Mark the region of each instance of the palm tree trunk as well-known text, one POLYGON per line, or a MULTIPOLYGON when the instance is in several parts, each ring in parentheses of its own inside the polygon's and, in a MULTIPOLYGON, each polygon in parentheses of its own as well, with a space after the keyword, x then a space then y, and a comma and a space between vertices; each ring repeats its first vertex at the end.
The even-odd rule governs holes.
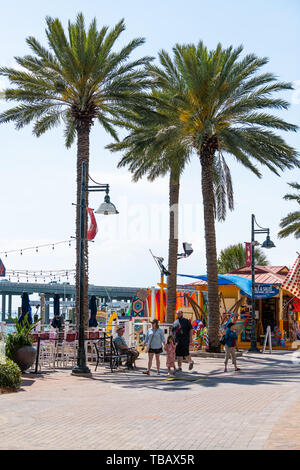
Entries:
POLYGON ((167 309, 166 322, 171 323, 174 321, 176 308, 176 296, 177 274, 177 264, 178 242, 178 207, 180 183, 179 182, 179 178, 171 169, 169 184, 169 240, 168 263, 168 270, 170 274, 167 281, 167 309))
POLYGON ((219 336, 220 316, 219 309, 218 286, 217 254, 216 249, 215 218, 214 192, 213 181, 213 159, 217 144, 214 140, 210 139, 201 149, 200 155, 202 186, 202 191, 204 214, 204 225, 205 233, 206 255, 208 291, 208 334, 209 346, 208 350, 211 352, 220 352, 219 336))
MULTIPOLYGON (((80 272, 80 211, 81 181, 82 163, 86 162, 86 176, 85 185, 88 186, 89 158, 89 138, 90 126, 77 126, 77 195, 76 218, 76 299, 75 304, 76 318, 77 326, 79 322, 79 294, 80 272)), ((84 317, 85 329, 88 325, 88 243, 86 238, 84 241, 84 290, 85 294, 84 299, 84 317)), ((86 216, 85 225, 85 233, 87 233, 87 218, 86 216)), ((88 191, 86 194, 86 204, 88 208, 88 191)))

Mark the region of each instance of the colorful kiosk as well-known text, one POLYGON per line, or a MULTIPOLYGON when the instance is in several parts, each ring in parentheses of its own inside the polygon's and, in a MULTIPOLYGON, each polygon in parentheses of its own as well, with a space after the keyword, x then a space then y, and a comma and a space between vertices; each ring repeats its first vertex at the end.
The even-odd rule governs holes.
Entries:
MULTIPOLYGON (((288 349, 297 349, 300 345, 300 299, 284 288, 289 269, 285 266, 255 266, 255 307, 257 334, 258 341, 263 342, 267 326, 271 326, 273 347, 288 349)), ((251 267, 245 266, 225 275, 218 275, 220 307, 221 319, 231 314, 234 306, 238 304, 238 309, 234 316, 239 328, 239 347, 248 348, 250 343, 251 325, 251 267)), ((195 287, 201 292, 204 302, 207 290, 207 276, 184 276, 198 279, 193 283, 187 285, 191 287, 195 287)))

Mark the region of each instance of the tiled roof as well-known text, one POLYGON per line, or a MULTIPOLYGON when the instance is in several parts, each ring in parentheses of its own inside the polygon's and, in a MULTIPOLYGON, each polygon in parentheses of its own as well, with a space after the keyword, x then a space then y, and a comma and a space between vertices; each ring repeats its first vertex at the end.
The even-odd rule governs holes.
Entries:
MULTIPOLYGON (((289 270, 286 266, 255 266, 255 282, 259 283, 276 284, 281 284, 286 276, 289 270)), ((251 267, 247 266, 244 266, 227 274, 232 274, 240 276, 251 280, 251 267)), ((193 286, 200 285, 204 286, 207 285, 207 282, 199 279, 195 282, 188 284, 193 286)))

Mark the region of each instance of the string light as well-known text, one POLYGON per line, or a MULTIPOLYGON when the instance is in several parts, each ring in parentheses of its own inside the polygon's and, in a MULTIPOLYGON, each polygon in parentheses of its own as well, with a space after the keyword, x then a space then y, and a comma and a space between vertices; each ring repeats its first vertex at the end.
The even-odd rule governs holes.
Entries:
POLYGON ((22 256, 23 254, 23 252, 29 250, 35 250, 37 254, 39 252, 39 248, 49 247, 53 247, 52 248, 53 251, 55 246, 60 244, 64 244, 68 243, 69 247, 70 247, 72 242, 75 241, 76 238, 72 238, 72 239, 46 244, 38 245, 31 247, 27 247, 19 249, 8 250, 0 252, 0 256, 2 254, 4 254, 6 258, 10 253, 17 253, 19 252, 22 256))
POLYGON ((45 283, 48 278, 48 282, 54 281, 55 283, 57 279, 60 284, 62 278, 66 278, 67 282, 69 280, 69 276, 73 275, 75 273, 75 269, 71 269, 49 270, 40 270, 39 272, 28 270, 19 270, 16 269, 12 270, 6 270, 6 274, 9 279, 13 278, 17 278, 18 282, 20 282, 20 279, 26 279, 26 282, 29 282, 30 278, 33 278, 36 283, 40 279, 44 281, 45 283))

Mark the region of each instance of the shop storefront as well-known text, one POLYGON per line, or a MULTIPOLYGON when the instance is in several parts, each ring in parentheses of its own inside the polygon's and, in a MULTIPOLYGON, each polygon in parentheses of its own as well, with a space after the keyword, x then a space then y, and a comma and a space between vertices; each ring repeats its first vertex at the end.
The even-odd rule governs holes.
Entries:
MULTIPOLYGON (((289 270, 286 266, 255 266, 255 309, 257 336, 258 342, 263 342, 267 327, 270 326, 272 333, 272 340, 274 347, 296 348, 300 346, 300 300, 282 288, 282 284, 289 270)), ((251 329, 251 293, 249 289, 245 292, 240 286, 235 284, 227 285, 219 282, 220 307, 221 319, 224 320, 230 313, 236 304, 238 307, 235 318, 240 325, 239 343, 241 347, 248 347, 250 341, 251 329)), ((243 267, 230 273, 235 278, 251 279, 251 267, 243 267)), ((190 284, 196 287, 198 291, 203 292, 207 291, 207 284, 205 280, 200 280, 190 284)))

